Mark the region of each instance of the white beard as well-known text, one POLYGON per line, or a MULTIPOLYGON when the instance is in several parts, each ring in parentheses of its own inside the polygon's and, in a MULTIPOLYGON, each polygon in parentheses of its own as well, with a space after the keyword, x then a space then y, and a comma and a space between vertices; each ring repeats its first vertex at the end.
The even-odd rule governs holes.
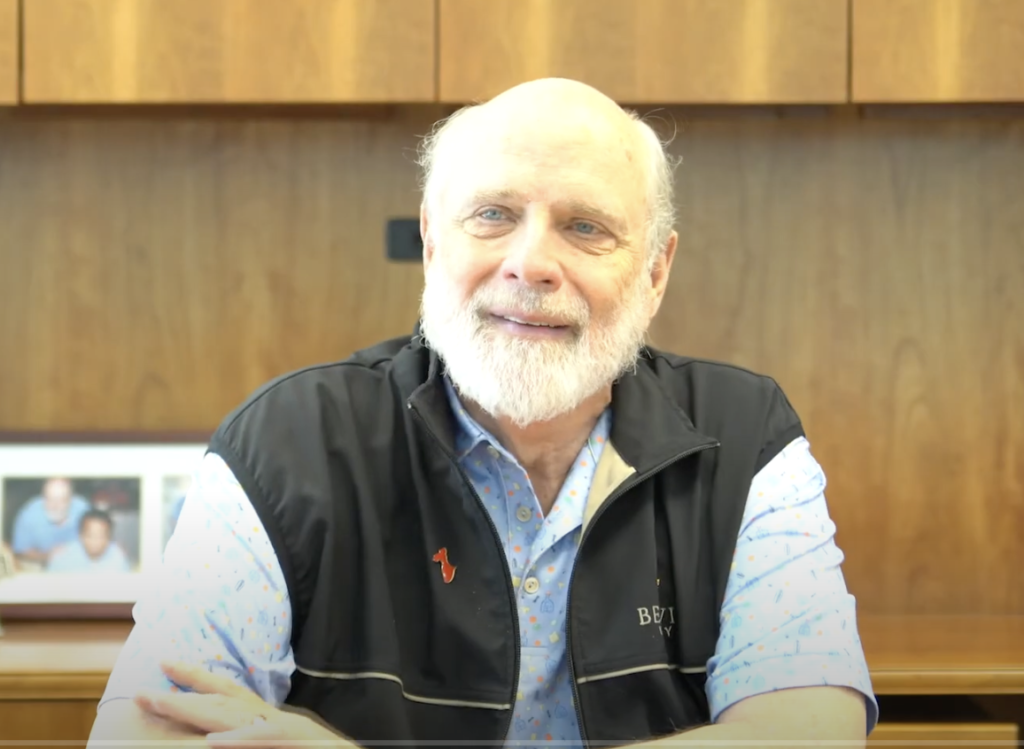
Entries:
POLYGON ((635 366, 649 323, 646 301, 647 275, 641 272, 632 288, 627 290, 611 320, 599 327, 592 325, 590 312, 584 301, 577 297, 567 302, 556 302, 552 296, 523 286, 480 287, 467 302, 462 300, 439 263, 433 263, 426 276, 421 307, 421 335, 444 362, 446 372, 458 391, 495 418, 505 417, 519 427, 550 420, 576 409, 587 398, 614 382, 620 375, 635 366), (529 339, 504 332, 482 312, 499 308, 548 316, 570 323, 577 334, 565 340, 529 339))

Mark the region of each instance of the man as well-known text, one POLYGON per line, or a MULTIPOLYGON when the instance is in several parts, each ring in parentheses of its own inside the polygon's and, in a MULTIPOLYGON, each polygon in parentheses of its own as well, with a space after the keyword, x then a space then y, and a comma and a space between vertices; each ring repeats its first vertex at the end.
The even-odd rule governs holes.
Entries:
POLYGON ((79 537, 53 554, 47 568, 51 572, 90 572, 94 573, 115 572, 130 572, 130 565, 127 557, 119 545, 113 542, 113 522, 109 514, 102 510, 92 509, 84 514, 79 523, 79 537))
POLYGON ((101 703, 92 739, 200 736, 213 746, 288 746, 290 741, 351 745, 567 745, 829 739, 860 743, 878 715, 823 495, 824 481, 794 412, 774 381, 734 367, 687 359, 643 347, 645 332, 662 299, 675 251, 671 166, 653 130, 600 93, 575 81, 545 80, 525 84, 451 118, 424 143, 424 196, 421 218, 426 279, 418 333, 279 379, 259 391, 223 423, 211 442, 166 552, 165 579, 135 609, 136 624, 101 703))
POLYGON ((80 518, 91 508, 89 502, 84 498, 74 494, 71 482, 67 478, 55 477, 45 481, 40 495, 28 501, 19 511, 15 519, 12 540, 12 549, 22 567, 43 567, 55 550, 65 544, 73 542, 77 535, 80 518))

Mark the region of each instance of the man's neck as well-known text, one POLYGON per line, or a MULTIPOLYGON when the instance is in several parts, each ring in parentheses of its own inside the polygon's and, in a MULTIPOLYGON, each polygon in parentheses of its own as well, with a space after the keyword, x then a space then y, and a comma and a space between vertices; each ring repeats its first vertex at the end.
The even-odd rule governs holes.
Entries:
POLYGON ((475 403, 467 399, 464 405, 471 416, 494 436, 520 463, 527 472, 545 515, 549 512, 576 458, 611 399, 611 388, 609 387, 592 395, 573 411, 546 422, 537 422, 520 428, 505 417, 495 417, 487 413, 475 403))

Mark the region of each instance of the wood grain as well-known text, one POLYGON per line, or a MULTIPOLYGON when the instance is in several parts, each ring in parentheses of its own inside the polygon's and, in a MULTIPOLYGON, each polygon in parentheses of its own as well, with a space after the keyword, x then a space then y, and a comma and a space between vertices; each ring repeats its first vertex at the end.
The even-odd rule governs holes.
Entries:
POLYGON ((856 102, 990 102, 1024 101, 1024 4, 1018 0, 852 0, 852 100, 856 102))
POLYGON ((16 104, 19 98, 19 0, 0 0, 0 105, 16 104))
POLYGON ((207 431, 263 381, 298 366, 341 358, 373 341, 411 332, 416 321, 422 273, 419 265, 387 263, 383 244, 386 218, 418 215, 415 165, 411 157, 418 133, 426 132, 437 113, 422 110, 412 118, 389 121, 293 120, 222 121, 42 120, 0 122, 0 222, 9 240, 0 244, 0 423, 6 429, 207 431))
POLYGON ((43 699, 30 701, 0 701, 0 739, 5 747, 44 747, 48 745, 81 747, 88 738, 96 715, 98 700, 73 700, 43 699), (48 742, 64 742, 59 744, 48 742))
POLYGON ((25 4, 25 101, 31 103, 285 103, 432 101, 435 95, 435 57, 434 3, 423 0, 217 0, 32 0, 25 4))
POLYGON ((975 745, 989 747, 1018 747, 1019 726, 1011 723, 955 723, 945 724, 937 722, 932 723, 892 724, 880 723, 874 730, 868 740, 868 746, 911 746, 917 749, 936 749, 940 747, 961 746, 969 747, 975 745))
POLYGON ((732 0, 723 3, 704 0, 560 0, 556 3, 548 0, 439 0, 439 92, 442 102, 463 102, 487 98, 526 80, 550 76, 574 78, 590 83, 619 101, 638 103, 830 103, 847 101, 847 0, 732 0))

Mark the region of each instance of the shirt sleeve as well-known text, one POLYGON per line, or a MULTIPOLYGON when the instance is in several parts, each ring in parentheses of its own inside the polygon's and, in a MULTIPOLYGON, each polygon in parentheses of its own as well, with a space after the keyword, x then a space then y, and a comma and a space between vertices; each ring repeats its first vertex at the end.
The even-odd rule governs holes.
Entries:
POLYGON ((844 555, 834 542, 835 526, 828 513, 824 492, 826 481, 805 437, 800 437, 785 447, 753 480, 741 526, 720 617, 720 633, 715 654, 708 664, 707 692, 713 722, 729 707, 746 698, 779 689, 827 685, 850 687, 865 695, 868 734, 878 720, 878 709, 856 624, 855 598, 849 594, 840 568, 844 555))
POLYGON ((33 549, 34 540, 32 537, 32 530, 31 526, 32 520, 32 509, 34 500, 31 500, 25 504, 15 517, 11 546, 12 550, 15 554, 23 554, 33 549))
POLYGON ((161 660, 179 660, 204 666, 253 690, 271 705, 279 706, 289 694, 295 664, 290 646, 291 614, 286 585, 275 553, 256 512, 234 475, 219 456, 207 453, 197 470, 174 532, 165 549, 162 568, 146 586, 146 592, 133 608, 135 624, 112 672, 100 705, 110 700, 133 697, 140 688, 178 690, 160 671, 161 660))

